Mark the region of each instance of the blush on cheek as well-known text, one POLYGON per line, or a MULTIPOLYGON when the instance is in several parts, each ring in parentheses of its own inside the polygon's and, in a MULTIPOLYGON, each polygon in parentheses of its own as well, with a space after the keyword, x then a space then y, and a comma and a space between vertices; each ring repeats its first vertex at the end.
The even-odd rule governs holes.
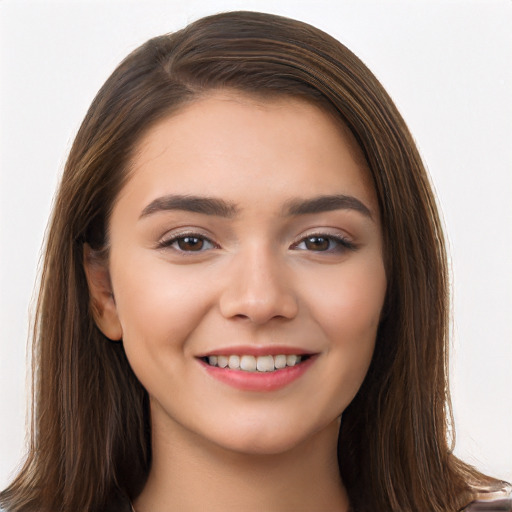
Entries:
POLYGON ((116 276, 116 291, 118 312, 124 328, 145 336, 157 339, 170 330, 174 333, 173 337, 180 338, 179 333, 191 330, 199 321, 203 314, 202 304, 205 300, 204 283, 197 283, 198 277, 190 276, 190 271, 186 273, 166 262, 154 258, 150 261, 144 262, 125 262, 121 268, 125 271, 116 276), (145 269, 145 272, 138 272, 137 269, 145 269))

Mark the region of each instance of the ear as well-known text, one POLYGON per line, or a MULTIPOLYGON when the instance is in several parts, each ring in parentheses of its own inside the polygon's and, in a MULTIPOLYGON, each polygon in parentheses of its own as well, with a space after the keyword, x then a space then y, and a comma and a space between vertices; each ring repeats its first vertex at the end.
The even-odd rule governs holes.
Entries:
POLYGON ((122 339, 122 330, 113 293, 107 262, 95 251, 87 244, 84 244, 83 262, 90 295, 90 307, 95 323, 107 338, 117 341, 122 339))

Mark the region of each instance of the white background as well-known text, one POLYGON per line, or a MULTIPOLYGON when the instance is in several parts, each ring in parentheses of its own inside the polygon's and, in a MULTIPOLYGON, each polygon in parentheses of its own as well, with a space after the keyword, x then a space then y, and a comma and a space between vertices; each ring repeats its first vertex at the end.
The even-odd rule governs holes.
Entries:
POLYGON ((23 454, 27 387, 25 370, 29 309, 43 235, 57 181, 73 137, 94 95, 118 62, 130 51, 150 37, 175 30, 205 14, 234 9, 260 10, 291 16, 313 24, 337 37, 363 59, 390 92, 413 132, 437 190, 449 238, 453 272, 454 325, 451 385, 456 419, 457 455, 498 477, 512 480, 512 77, 512 1, 404 0, 400 1, 296 0, 230 0, 146 2, 38 1, 0 0, 0 435, 0 488, 4 488, 23 454))

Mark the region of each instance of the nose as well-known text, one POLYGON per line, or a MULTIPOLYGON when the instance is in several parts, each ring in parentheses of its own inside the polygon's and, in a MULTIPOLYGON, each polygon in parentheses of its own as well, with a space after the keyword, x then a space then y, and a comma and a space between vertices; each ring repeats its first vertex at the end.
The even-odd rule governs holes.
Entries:
POLYGON ((245 318, 256 324, 264 324, 273 319, 293 319, 298 313, 298 303, 291 277, 278 258, 269 251, 261 250, 253 250, 238 255, 228 271, 227 283, 220 298, 220 306, 221 314, 227 318, 245 318))

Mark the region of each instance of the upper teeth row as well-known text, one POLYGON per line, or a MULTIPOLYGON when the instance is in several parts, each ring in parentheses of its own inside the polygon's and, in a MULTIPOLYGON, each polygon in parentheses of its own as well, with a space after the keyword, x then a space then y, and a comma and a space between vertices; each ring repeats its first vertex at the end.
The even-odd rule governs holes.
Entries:
POLYGON ((293 366, 301 361, 301 356, 297 355, 278 355, 274 356, 270 355, 256 357, 251 355, 231 355, 227 356, 221 355, 208 356, 208 363, 212 366, 217 366, 223 368, 229 367, 231 369, 253 372, 257 371, 264 372, 274 371, 276 369, 281 369, 287 366, 293 366))

